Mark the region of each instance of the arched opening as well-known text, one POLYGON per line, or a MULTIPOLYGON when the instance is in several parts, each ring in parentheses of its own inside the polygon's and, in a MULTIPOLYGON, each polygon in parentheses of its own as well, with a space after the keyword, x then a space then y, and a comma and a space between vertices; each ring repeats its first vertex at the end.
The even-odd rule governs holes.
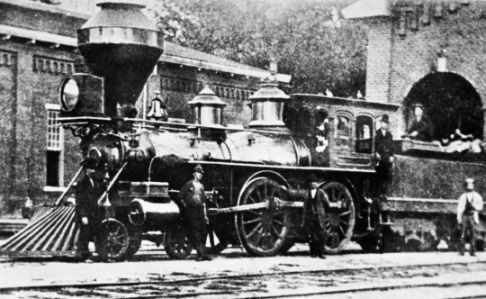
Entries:
POLYGON ((409 127, 413 119, 412 105, 418 103, 422 104, 424 108, 424 114, 432 126, 431 134, 432 140, 441 140, 448 139, 458 128, 464 134, 470 134, 477 138, 482 139, 483 135, 484 118, 482 108, 482 102, 480 96, 472 85, 464 78, 454 73, 446 72, 428 74, 414 84, 404 102, 407 109, 406 113, 407 127, 409 127))

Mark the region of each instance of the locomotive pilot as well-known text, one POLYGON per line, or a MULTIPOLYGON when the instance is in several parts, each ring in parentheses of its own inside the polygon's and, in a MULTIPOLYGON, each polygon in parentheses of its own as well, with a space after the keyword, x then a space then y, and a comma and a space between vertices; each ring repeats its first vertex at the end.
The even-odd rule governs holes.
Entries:
POLYGON ((466 178, 464 183, 466 192, 461 195, 458 200, 457 213, 457 220, 461 230, 461 234, 460 255, 464 255, 466 236, 467 234, 469 236, 470 250, 470 256, 475 256, 476 227, 479 223, 479 213, 483 208, 483 200, 480 194, 474 190, 474 179, 470 178, 466 178))
POLYGON ((304 207, 302 225, 304 227, 305 231, 309 238, 309 245, 311 257, 325 258, 324 253, 324 248, 327 237, 327 233, 325 229, 325 211, 329 206, 329 200, 326 194, 322 189, 318 188, 317 178, 313 175, 310 180, 310 189, 307 197, 304 203, 304 207))
POLYGON ((185 183, 180 192, 181 215, 183 223, 186 228, 189 240, 197 252, 196 261, 211 260, 211 257, 205 253, 205 241, 207 233, 207 225, 209 222, 206 211, 206 198, 203 184, 201 182, 204 172, 202 166, 198 165, 194 168, 193 179, 185 183))
POLYGON ((80 229, 77 244, 77 258, 82 261, 90 259, 90 254, 88 246, 90 241, 92 241, 97 233, 97 227, 101 220, 102 214, 97 202, 98 199, 105 190, 105 175, 99 171, 92 168, 86 167, 85 169, 84 176, 76 183, 75 187, 76 203, 75 208, 76 219, 80 229))

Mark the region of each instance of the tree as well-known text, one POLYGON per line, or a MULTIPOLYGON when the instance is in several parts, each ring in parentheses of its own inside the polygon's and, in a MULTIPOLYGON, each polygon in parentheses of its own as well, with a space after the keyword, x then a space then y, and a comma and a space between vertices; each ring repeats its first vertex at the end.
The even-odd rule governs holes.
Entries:
POLYGON ((265 69, 271 57, 279 59, 279 71, 293 75, 293 92, 323 93, 328 87, 336 96, 355 96, 359 89, 364 93, 366 57, 366 33, 358 24, 338 21, 335 13, 349 2, 333 0, 324 1, 306 0, 299 1, 285 0, 275 0, 271 1, 251 0, 242 1, 236 0, 158 0, 152 11, 158 13, 158 20, 168 39, 185 46, 265 69))

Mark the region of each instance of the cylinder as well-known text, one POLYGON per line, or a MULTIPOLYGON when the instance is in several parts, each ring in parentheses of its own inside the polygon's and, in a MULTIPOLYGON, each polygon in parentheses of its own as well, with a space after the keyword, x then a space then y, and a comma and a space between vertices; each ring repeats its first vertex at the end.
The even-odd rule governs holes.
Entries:
POLYGON ((155 203, 139 199, 134 199, 130 204, 130 211, 128 217, 130 222, 135 225, 144 227, 147 230, 159 230, 164 227, 179 221, 180 213, 179 208, 175 202, 171 201, 168 203, 155 203))

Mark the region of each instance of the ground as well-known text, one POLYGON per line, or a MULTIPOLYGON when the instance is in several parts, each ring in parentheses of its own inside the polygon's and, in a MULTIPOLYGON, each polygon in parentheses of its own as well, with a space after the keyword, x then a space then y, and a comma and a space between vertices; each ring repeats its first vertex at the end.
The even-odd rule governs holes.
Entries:
POLYGON ((329 298, 412 298, 482 298, 486 298, 486 253, 480 252, 477 257, 461 256, 454 252, 442 252, 362 254, 355 245, 343 254, 329 256, 325 259, 309 258, 306 246, 298 245, 286 256, 268 257, 250 257, 238 247, 228 249, 212 261, 198 262, 192 260, 170 260, 162 249, 144 241, 141 250, 132 261, 109 263, 75 263, 64 260, 24 260, 16 261, 6 258, 0 259, 0 272, 4 278, 0 280, 0 298, 134 298, 187 297, 236 298, 259 297, 322 297, 324 293, 329 298))

